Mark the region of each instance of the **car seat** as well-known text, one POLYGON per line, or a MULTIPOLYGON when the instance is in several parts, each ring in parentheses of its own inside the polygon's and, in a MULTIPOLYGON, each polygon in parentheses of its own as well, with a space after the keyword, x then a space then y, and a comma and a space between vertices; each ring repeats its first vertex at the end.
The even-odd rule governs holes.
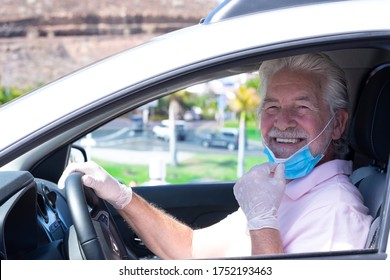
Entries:
POLYGON ((370 164, 356 169, 351 176, 351 180, 359 189, 364 199, 365 204, 369 209, 369 213, 374 217, 366 244, 366 248, 376 248, 378 241, 377 234, 381 225, 382 207, 383 203, 386 198, 387 186, 387 174, 386 169, 389 161, 390 143, 390 63, 388 63, 376 68, 371 72, 359 99, 354 116, 351 122, 350 133, 351 146, 356 156, 359 154, 370 160, 370 164))

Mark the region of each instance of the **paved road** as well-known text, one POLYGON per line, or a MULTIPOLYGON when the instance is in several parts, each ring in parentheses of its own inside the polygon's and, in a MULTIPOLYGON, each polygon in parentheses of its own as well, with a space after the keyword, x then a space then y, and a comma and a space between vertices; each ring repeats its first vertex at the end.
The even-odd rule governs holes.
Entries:
MULTIPOLYGON (((104 126, 81 141, 80 144, 86 147, 93 157, 109 159, 119 163, 134 164, 147 164, 152 160, 159 158, 169 159, 169 143, 155 138, 151 132, 151 127, 154 125, 149 125, 149 129, 141 132, 134 132, 126 119, 119 119, 104 126)), ((177 157, 179 162, 190 157, 194 154, 237 154, 237 151, 229 151, 223 148, 205 148, 200 145, 199 136, 203 131, 216 129, 216 122, 209 122, 200 121, 196 122, 188 122, 189 127, 187 141, 177 141, 177 157)), ((261 143, 257 141, 249 141, 249 144, 244 155, 257 156, 263 156, 261 143)))

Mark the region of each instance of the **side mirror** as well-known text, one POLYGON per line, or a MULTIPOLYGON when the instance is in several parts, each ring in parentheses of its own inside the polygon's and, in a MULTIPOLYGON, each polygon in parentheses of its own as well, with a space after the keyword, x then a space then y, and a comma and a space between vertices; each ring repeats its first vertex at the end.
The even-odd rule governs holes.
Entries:
POLYGON ((71 162, 84 162, 88 161, 88 157, 85 149, 81 146, 73 144, 71 147, 70 155, 69 160, 71 162))

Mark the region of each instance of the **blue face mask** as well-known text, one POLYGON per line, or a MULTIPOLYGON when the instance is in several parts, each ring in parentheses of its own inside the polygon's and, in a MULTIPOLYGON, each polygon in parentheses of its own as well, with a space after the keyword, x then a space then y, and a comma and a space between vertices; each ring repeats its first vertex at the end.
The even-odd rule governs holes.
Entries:
MULTIPOLYGON (((264 147, 264 152, 267 156, 270 162, 279 163, 283 163, 285 166, 285 179, 295 179, 303 177, 307 175, 325 155, 322 153, 314 157, 311 153, 309 146, 312 142, 316 140, 326 129, 332 120, 334 116, 333 116, 324 128, 319 134, 319 135, 288 158, 277 158, 273 153, 263 141, 264 147)), ((328 145, 329 147, 330 141, 328 145)))

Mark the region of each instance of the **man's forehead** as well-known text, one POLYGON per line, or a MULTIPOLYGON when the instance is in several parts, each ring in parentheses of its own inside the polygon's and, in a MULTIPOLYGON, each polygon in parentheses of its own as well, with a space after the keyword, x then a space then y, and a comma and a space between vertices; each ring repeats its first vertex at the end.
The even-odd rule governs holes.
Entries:
MULTIPOLYGON (((281 97, 288 98, 289 98, 296 101, 312 101, 314 100, 313 96, 309 94, 295 95, 292 94, 290 95, 287 94, 281 97)), ((266 94, 264 98, 264 101, 272 102, 272 101, 276 102, 280 100, 279 96, 270 94, 266 94)))
POLYGON ((318 103, 319 101, 317 97, 317 95, 308 93, 307 92, 301 93, 294 93, 288 94, 288 93, 281 95, 274 94, 270 93, 267 92, 267 93, 264 98, 263 102, 266 103, 274 102, 278 103, 286 101, 293 102, 301 102, 318 103))
POLYGON ((315 91, 321 91, 323 81, 322 77, 314 73, 306 71, 300 71, 296 70, 296 71, 289 69, 284 69, 277 72, 271 76, 268 83, 268 87, 267 91, 282 90, 287 88, 291 88, 298 91, 308 91, 308 93, 315 91))

